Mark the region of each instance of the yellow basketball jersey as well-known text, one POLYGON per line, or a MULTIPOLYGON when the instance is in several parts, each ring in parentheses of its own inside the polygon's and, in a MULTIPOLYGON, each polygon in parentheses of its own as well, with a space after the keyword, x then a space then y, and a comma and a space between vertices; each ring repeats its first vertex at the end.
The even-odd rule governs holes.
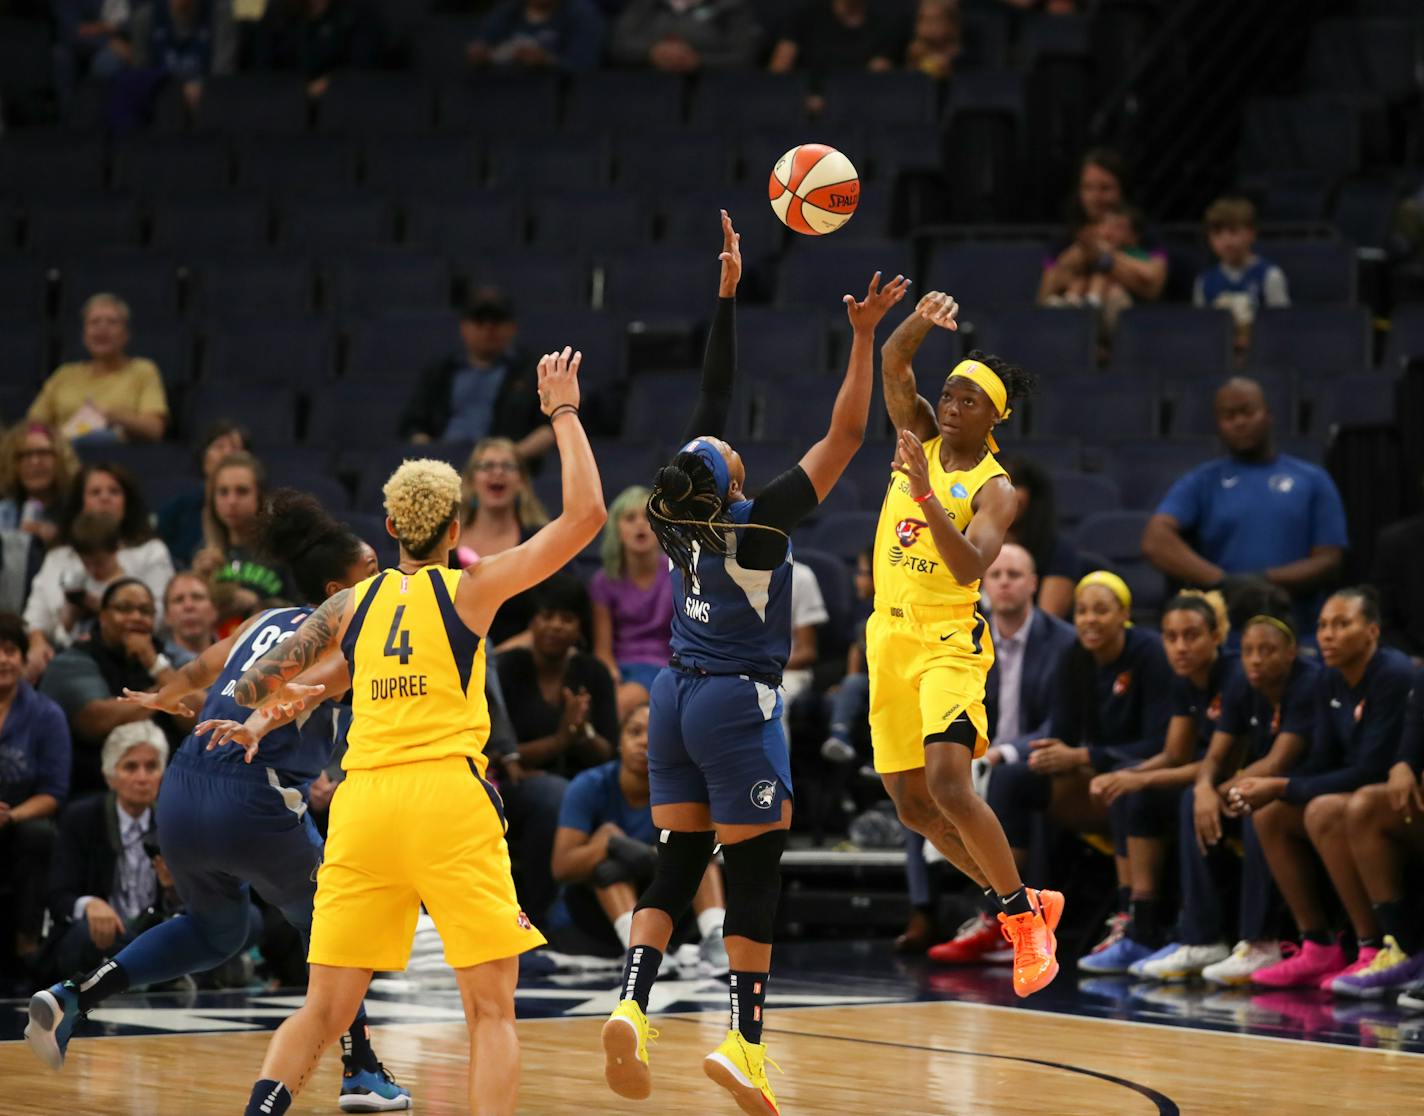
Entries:
POLYGON ((341 645, 351 671, 353 715, 343 767, 349 771, 457 756, 471 757, 482 776, 487 762, 483 753, 491 725, 485 696, 486 642, 463 624, 453 604, 462 571, 428 566, 411 575, 390 568, 354 587, 355 609, 341 645))
MULTIPOLYGON (((912 499, 908 479, 896 472, 891 478, 882 507, 874 544, 873 569, 876 608, 892 605, 929 606, 965 605, 972 608, 979 601, 979 581, 964 586, 957 582, 935 546, 922 506, 912 499)), ((929 464, 929 480, 933 492, 946 509, 952 523, 963 533, 973 520, 973 501, 980 488, 993 477, 1007 474, 990 452, 970 471, 946 471, 940 461, 941 438, 937 436, 923 445, 929 464)))

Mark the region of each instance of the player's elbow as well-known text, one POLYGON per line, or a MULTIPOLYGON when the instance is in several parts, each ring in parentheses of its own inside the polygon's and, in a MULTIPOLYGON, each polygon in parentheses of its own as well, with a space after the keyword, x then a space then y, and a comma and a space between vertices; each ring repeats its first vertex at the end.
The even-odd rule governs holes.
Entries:
POLYGON ((1153 516, 1144 527, 1140 545, 1144 557, 1155 566, 1161 567, 1172 538, 1175 534, 1173 527, 1163 516, 1153 516))

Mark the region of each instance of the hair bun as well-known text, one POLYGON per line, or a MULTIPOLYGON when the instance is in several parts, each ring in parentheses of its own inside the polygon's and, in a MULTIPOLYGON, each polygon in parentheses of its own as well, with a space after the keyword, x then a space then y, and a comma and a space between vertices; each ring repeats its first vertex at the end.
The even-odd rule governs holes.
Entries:
POLYGON ((661 467, 655 480, 655 486, 660 489, 665 500, 672 503, 679 503, 693 494, 693 480, 682 467, 674 464, 661 467))

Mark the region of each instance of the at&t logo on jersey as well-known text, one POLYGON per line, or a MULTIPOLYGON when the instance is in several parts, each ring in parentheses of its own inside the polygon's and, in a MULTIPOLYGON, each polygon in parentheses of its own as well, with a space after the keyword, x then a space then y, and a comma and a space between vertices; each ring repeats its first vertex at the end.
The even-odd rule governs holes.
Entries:
POLYGON ((903 567, 907 572, 920 573, 933 573, 940 563, 937 561, 905 554, 905 550, 913 546, 928 525, 923 519, 906 518, 899 521, 894 528, 899 545, 892 544, 888 552, 888 558, 891 566, 900 566, 903 562, 903 567))

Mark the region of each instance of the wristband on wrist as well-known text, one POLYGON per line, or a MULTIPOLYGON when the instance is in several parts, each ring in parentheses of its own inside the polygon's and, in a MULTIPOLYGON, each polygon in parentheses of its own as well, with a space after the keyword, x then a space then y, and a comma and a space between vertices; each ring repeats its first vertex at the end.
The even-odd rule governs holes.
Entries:
POLYGON ((549 417, 551 422, 565 412, 570 412, 576 415, 579 413, 579 409, 576 405, 567 403, 556 407, 549 417))
POLYGON ((922 496, 917 497, 912 495, 912 499, 918 504, 923 504, 934 496, 932 489, 931 491, 922 496))

